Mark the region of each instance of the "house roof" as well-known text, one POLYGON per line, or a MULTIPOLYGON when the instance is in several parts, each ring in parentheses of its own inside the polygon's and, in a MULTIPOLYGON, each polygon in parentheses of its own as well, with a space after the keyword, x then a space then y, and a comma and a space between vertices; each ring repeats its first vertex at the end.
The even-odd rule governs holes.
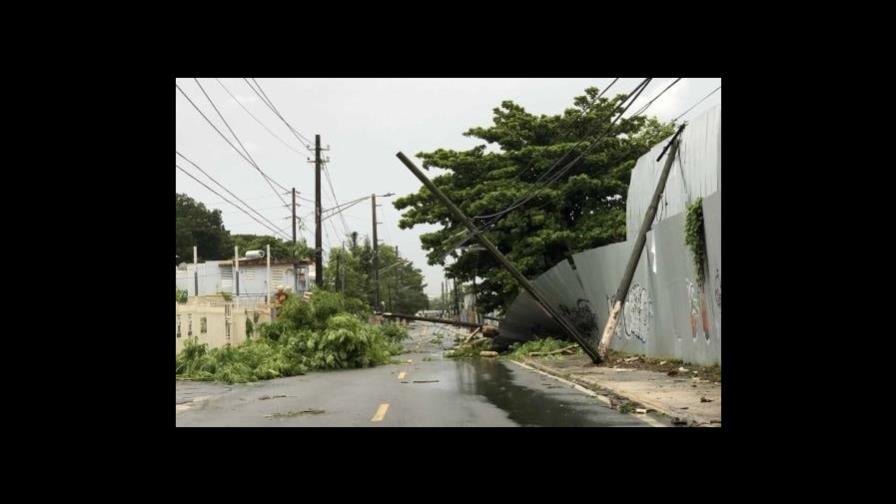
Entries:
MULTIPOLYGON (((239 262, 240 267, 254 266, 267 267, 267 258, 260 258, 258 259, 241 259, 239 262)), ((271 266, 292 266, 294 261, 282 259, 271 259, 271 266)), ((223 261, 218 264, 219 267, 233 267, 234 261, 230 260, 228 261, 223 261)), ((309 265, 313 263, 308 259, 296 261, 300 265, 309 265)))

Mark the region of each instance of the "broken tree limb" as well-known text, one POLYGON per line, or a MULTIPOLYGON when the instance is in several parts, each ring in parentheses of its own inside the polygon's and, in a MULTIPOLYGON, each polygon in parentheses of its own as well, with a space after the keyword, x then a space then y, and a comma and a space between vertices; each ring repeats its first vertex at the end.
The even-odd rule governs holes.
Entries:
POLYGON ((620 286, 616 293, 615 300, 611 308, 608 320, 601 337, 597 350, 600 360, 604 360, 616 329, 634 274, 646 241, 646 235, 656 215, 658 205, 666 184, 679 145, 678 138, 685 126, 684 123, 677 131, 670 141, 671 148, 660 176, 649 206, 645 214, 631 253, 627 267, 621 281, 620 286))
POLYGON ((462 342, 463 343, 468 343, 472 338, 473 340, 474 336, 482 329, 481 327, 477 329, 465 338, 462 342))
POLYGON ((557 350, 541 352, 531 352, 526 355, 530 356, 540 356, 549 355, 566 352, 571 350, 577 347, 579 345, 571 345, 557 350))

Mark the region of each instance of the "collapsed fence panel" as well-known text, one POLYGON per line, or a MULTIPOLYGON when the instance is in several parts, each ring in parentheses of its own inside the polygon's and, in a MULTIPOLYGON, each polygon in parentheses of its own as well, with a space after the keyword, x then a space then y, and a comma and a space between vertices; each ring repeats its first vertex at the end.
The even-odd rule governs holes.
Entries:
POLYGON ((494 339, 495 346, 502 347, 517 342, 527 341, 539 337, 550 335, 554 336, 563 334, 563 330, 557 322, 545 312, 537 302, 525 291, 520 290, 520 293, 507 310, 506 314, 500 325, 500 335, 494 339))
POLYGON ((561 261, 549 270, 542 274, 532 282, 557 309, 570 320, 595 349, 600 337, 600 328, 597 323, 593 307, 583 289, 578 275, 568 261, 561 261))

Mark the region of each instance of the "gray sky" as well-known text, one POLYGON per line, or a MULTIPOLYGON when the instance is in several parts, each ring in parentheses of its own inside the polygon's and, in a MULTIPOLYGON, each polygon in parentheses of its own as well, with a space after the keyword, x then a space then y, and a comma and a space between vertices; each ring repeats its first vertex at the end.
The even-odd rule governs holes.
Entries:
MULTIPOLYGON (((329 79, 264 79, 256 79, 277 109, 298 132, 311 140, 320 133, 322 146, 330 145, 328 168, 339 204, 372 194, 394 192, 399 197, 418 190, 421 184, 394 155, 400 150, 421 165, 415 154, 440 148, 469 149, 483 142, 462 135, 469 127, 490 125, 493 108, 509 98, 534 114, 559 114, 590 86, 606 87, 614 78, 551 78, 329 79)), ((261 169, 272 179, 288 188, 296 187, 302 197, 314 200, 314 168, 305 159, 314 157, 242 79, 220 79, 241 104, 296 151, 290 149, 261 126, 213 79, 200 79, 201 84, 261 169)), ((291 235, 289 213, 260 174, 219 136, 176 89, 176 148, 248 204, 291 235)), ((418 226, 406 231, 397 227, 400 214, 389 202, 395 198, 378 199, 379 238, 391 245, 397 245, 402 256, 410 259, 424 272, 429 296, 439 295, 442 267, 428 266, 418 236, 434 226, 418 226)), ((666 121, 676 117, 722 83, 720 78, 700 79, 683 78, 645 112, 666 121)), ((176 168, 176 188, 212 208, 222 209, 225 227, 233 233, 273 234, 176 168)), ((371 211, 369 199, 343 212, 346 225, 363 237, 371 233, 371 211)), ((231 136, 193 79, 176 79, 180 86, 225 135, 231 136)), ((311 246, 314 242, 313 204, 299 199, 297 213, 307 227, 299 232, 311 246)), ((324 247, 337 246, 343 238, 343 224, 338 216, 324 222, 324 247)), ((635 111, 675 79, 655 78, 628 113, 635 111)), ((235 203, 234 199, 191 165, 176 157, 177 164, 235 203)), ((684 116, 689 119, 720 103, 721 89, 684 116)), ((641 78, 624 78, 615 83, 609 94, 632 90, 641 78)), ((323 208, 334 206, 326 179, 322 177, 323 208)))

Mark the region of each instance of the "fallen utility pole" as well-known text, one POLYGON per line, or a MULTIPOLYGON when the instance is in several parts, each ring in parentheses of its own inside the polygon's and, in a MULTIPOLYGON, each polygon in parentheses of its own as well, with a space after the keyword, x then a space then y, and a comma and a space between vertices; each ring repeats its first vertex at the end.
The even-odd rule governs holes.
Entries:
POLYGON ((660 155, 660 159, 671 146, 667 159, 662 171, 650 203, 645 214, 631 253, 628 264, 615 297, 615 302, 611 308, 609 317, 598 346, 598 353, 602 361, 605 357, 614 334, 632 281, 646 241, 646 235, 656 215, 660 198, 664 190, 679 145, 678 137, 686 125, 682 125, 678 130, 660 155))
POLYGON ((594 348, 589 344, 587 340, 566 317, 551 305, 548 301, 502 253, 478 230, 470 219, 430 180, 400 151, 397 156, 402 162, 423 184, 447 206, 454 216, 466 226, 472 234, 504 267, 514 278, 520 286, 524 288, 538 303, 545 312, 551 316, 583 349, 595 363, 601 363, 601 358, 594 348))
POLYGON ((457 321, 449 319, 445 319, 425 317, 396 313, 376 313, 386 318, 393 318, 411 320, 439 323, 474 328, 481 328, 483 325, 474 323, 457 321))

